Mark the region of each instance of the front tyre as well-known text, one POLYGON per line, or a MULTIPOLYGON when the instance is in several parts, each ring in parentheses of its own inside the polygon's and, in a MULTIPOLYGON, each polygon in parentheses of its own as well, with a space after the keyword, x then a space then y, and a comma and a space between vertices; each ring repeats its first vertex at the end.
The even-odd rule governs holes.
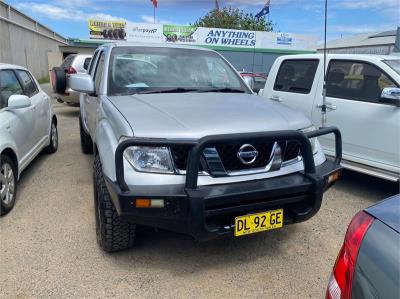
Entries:
POLYGON ((102 171, 102 167, 99 155, 95 155, 94 162, 94 195, 96 224, 96 234, 98 243, 103 250, 107 252, 114 252, 124 250, 133 247, 135 238, 136 225, 121 220, 111 200, 110 195, 107 189, 102 171))
POLYGON ((13 161, 8 156, 2 155, 0 158, 1 159, 0 170, 0 216, 7 214, 14 207, 17 193, 17 178, 16 167, 13 161))
POLYGON ((48 145, 45 149, 45 152, 49 154, 55 153, 58 149, 58 145, 59 141, 57 125, 55 121, 53 119, 51 126, 50 137, 49 135, 50 142, 49 147, 48 145))

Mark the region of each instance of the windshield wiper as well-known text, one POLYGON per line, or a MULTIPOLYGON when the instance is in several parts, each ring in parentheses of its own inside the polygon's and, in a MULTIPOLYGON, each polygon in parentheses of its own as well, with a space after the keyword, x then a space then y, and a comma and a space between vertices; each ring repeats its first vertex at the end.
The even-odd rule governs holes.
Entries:
POLYGON ((197 92, 214 92, 231 93, 247 93, 244 90, 240 89, 230 88, 227 87, 223 88, 218 88, 202 89, 197 92))
POLYGON ((145 94, 162 93, 177 93, 194 92, 198 92, 199 90, 200 89, 190 88, 184 88, 178 87, 180 88, 172 88, 156 89, 140 91, 139 90, 138 94, 145 94))

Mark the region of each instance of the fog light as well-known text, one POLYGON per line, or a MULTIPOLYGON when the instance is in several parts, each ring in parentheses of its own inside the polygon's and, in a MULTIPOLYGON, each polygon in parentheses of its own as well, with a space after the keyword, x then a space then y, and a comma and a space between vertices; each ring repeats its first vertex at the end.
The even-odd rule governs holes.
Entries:
POLYGON ((163 199, 137 199, 136 198, 135 203, 136 208, 164 208, 165 204, 163 199))
POLYGON ((152 199, 151 202, 151 207, 154 208, 164 208, 165 204, 164 206, 164 200, 162 199, 152 199))
POLYGON ((338 171, 332 174, 328 177, 328 182, 326 183, 331 184, 335 182, 335 181, 339 180, 340 176, 340 171, 338 171))

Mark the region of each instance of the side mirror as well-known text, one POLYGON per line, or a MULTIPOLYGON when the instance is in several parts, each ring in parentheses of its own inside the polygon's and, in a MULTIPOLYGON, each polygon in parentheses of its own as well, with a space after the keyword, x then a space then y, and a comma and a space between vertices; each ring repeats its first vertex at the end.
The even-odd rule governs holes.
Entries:
POLYGON ((394 87, 395 88, 391 87, 387 88, 384 88, 382 91, 380 101, 382 103, 393 105, 397 107, 400 107, 400 88, 394 87))
POLYGON ((249 76, 244 76, 243 78, 248 87, 252 90, 254 89, 254 78, 249 76))
POLYGON ((396 107, 400 107, 400 88, 396 87, 387 87, 382 90, 381 98, 379 102, 382 103, 383 103, 396 106, 396 107))
POLYGON ((263 96, 263 93, 264 89, 260 89, 258 93, 259 96, 263 96))
POLYGON ((7 106, 8 110, 19 109, 26 108, 31 106, 31 102, 30 98, 24 95, 11 95, 8 100, 8 104, 7 106))
POLYGON ((95 91, 94 83, 92 77, 88 74, 73 74, 69 76, 69 87, 73 90, 77 92, 85 93, 89 94, 93 94, 95 91))

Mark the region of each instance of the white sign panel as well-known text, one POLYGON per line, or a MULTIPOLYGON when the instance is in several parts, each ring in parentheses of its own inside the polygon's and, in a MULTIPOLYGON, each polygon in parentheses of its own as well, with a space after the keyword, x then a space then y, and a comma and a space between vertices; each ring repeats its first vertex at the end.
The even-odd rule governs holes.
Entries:
POLYGON ((286 33, 264 32, 257 32, 257 37, 256 48, 267 49, 274 49, 297 50, 308 50, 315 51, 317 43, 316 37, 307 35, 296 34, 286 33))
POLYGON ((145 42, 150 42, 161 43, 164 41, 163 30, 163 25, 158 24, 136 23, 126 23, 126 38, 128 41, 145 42))

